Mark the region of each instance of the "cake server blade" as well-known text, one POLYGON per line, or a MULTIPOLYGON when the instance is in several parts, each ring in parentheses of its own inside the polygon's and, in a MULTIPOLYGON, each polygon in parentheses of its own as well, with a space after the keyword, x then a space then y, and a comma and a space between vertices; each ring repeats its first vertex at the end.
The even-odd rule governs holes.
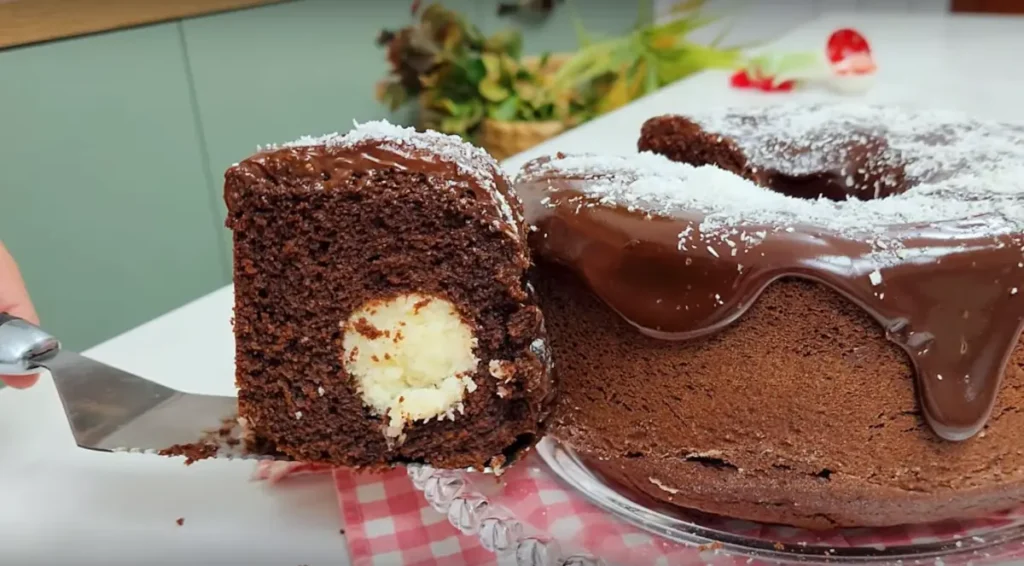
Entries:
POLYGON ((62 348, 58 340, 35 325, 16 317, 0 313, 0 375, 26 375, 49 369, 61 400, 68 423, 78 446, 96 451, 158 453, 180 445, 204 446, 209 457, 267 459, 278 455, 249 453, 241 439, 241 428, 237 422, 237 398, 232 396, 201 395, 176 390, 62 348))

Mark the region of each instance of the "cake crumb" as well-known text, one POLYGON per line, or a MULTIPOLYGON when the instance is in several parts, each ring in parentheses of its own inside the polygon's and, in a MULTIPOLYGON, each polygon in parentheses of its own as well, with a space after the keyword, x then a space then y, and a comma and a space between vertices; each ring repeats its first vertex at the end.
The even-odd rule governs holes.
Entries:
POLYGON ((176 519, 176 524, 179 526, 183 526, 185 519, 182 517, 178 517, 180 518, 176 519))
POLYGON ((501 360, 491 360, 488 364, 488 371, 491 376, 502 382, 507 383, 512 379, 515 367, 513 363, 501 360))
POLYGON ((351 323, 351 329, 357 332, 357 333, 370 340, 375 340, 384 335, 384 332, 374 326, 364 317, 361 317, 351 323))
POLYGON ((222 421, 221 427, 220 427, 217 432, 220 437, 229 437, 237 423, 234 419, 228 419, 230 420, 222 421))
POLYGON ((714 551, 721 550, 724 546, 724 544, 718 541, 711 542, 713 543, 699 545, 698 548, 699 552, 714 551))
POLYGON ((420 310, 429 305, 432 299, 428 298, 424 298, 414 304, 412 308, 413 310, 413 314, 419 314, 420 310))
POLYGON ((185 465, 189 466, 197 461, 210 458, 215 457, 219 449, 217 443, 207 442, 199 442, 188 444, 178 444, 159 451, 158 454, 162 456, 185 456, 185 465))
POLYGON ((496 477, 500 477, 504 472, 504 468, 507 463, 507 458, 503 455, 499 455, 491 458, 489 465, 493 473, 496 477))
POLYGON ((649 477, 650 484, 651 483, 667 493, 674 495, 679 493, 679 490, 671 487, 656 479, 657 478, 649 477))
POLYGON ((773 548, 778 551, 782 551, 785 550, 785 545, 780 542, 776 542, 773 544, 773 548))

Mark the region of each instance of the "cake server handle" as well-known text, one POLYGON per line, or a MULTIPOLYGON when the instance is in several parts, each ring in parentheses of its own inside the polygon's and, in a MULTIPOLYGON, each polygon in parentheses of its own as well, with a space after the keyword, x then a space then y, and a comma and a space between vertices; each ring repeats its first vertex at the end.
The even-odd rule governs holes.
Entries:
POLYGON ((60 343, 56 338, 34 325, 22 319, 6 313, 0 312, 0 375, 31 375, 39 372, 47 362, 52 359, 60 350, 60 343))

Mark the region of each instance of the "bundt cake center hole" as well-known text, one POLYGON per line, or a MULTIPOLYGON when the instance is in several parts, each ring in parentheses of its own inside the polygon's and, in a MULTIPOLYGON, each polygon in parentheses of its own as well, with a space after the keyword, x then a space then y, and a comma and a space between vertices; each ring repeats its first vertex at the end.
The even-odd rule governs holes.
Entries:
POLYGON ((905 192, 906 187, 883 180, 858 179, 852 176, 841 178, 832 173, 818 173, 803 175, 794 175, 775 173, 766 178, 765 189, 794 198, 809 200, 827 199, 834 201, 844 201, 852 198, 864 201, 888 198, 905 192))

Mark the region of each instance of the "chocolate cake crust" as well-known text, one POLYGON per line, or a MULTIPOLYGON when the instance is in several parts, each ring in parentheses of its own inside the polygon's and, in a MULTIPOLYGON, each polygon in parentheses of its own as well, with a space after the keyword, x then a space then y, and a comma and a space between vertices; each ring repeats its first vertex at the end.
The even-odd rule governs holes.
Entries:
MULTIPOLYGON (((543 352, 546 347, 542 317, 525 274, 530 264, 520 206, 494 162, 462 142, 435 134, 419 134, 387 125, 371 124, 344 136, 310 139, 259 153, 226 171, 225 194, 234 244, 236 366, 240 413, 255 438, 300 461, 375 468, 406 462, 423 462, 440 467, 483 467, 513 460, 540 438, 554 390, 543 352), (403 330, 376 330, 368 321, 388 302, 415 295, 427 298, 413 305, 411 317, 432 302, 447 306, 457 318, 443 323, 463 325, 473 341, 472 354, 479 362, 460 379, 463 398, 435 419, 405 419, 370 407, 364 386, 349 372, 361 354, 353 344, 381 346, 376 333, 394 332, 395 345, 404 339, 403 330), (507 369, 499 380, 488 369, 493 362, 507 369), (361 308, 366 317, 349 320, 361 308)), ((363 357, 364 367, 387 363, 374 356, 373 363, 363 357)), ((441 352, 453 344, 438 343, 441 352)))
POLYGON ((560 380, 560 395, 550 433, 586 457, 588 465, 632 489, 669 504, 723 516, 813 529, 886 526, 982 516, 1024 503, 1024 454, 1015 440, 1024 426, 1024 347, 1014 349, 993 416, 983 434, 962 443, 939 439, 923 419, 915 397, 913 368, 900 348, 888 342, 879 326, 857 306, 822 285, 798 279, 784 279, 770 285, 742 319, 709 337, 681 343, 648 338, 609 308, 570 269, 540 260, 536 280, 560 380))

